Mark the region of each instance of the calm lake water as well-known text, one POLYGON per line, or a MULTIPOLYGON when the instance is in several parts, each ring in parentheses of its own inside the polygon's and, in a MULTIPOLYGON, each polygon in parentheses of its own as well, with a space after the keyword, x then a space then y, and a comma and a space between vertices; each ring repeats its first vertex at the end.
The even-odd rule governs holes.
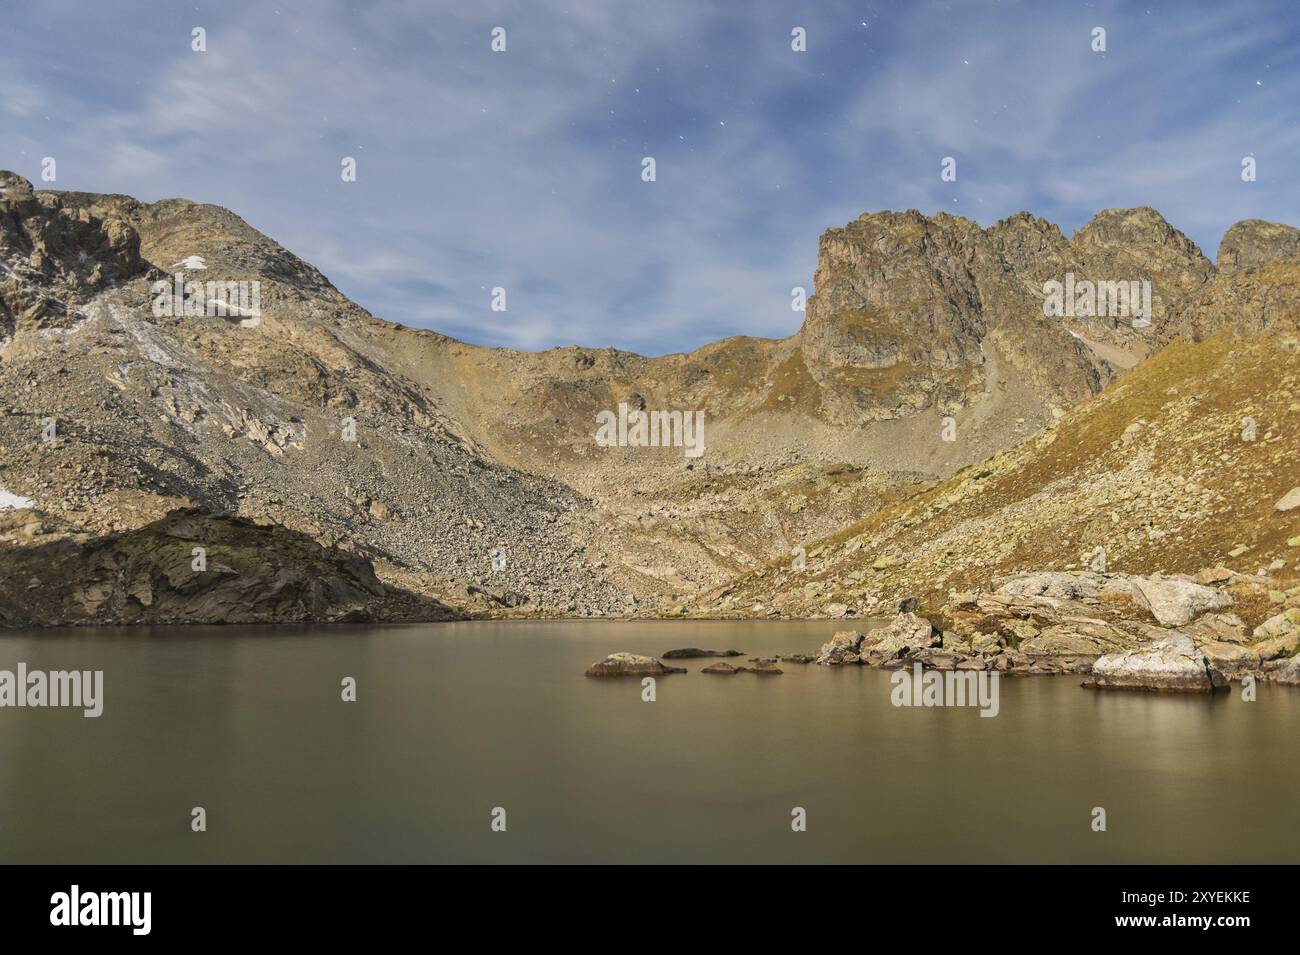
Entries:
POLYGON ((837 629, 826 622, 467 623, 373 627, 72 630, 0 635, 0 669, 103 669, 105 710, 97 720, 73 710, 0 708, 0 863, 285 862, 1300 862, 1300 761, 1295 760, 1300 690, 1262 685, 1257 701, 1085 691, 1076 677, 1002 679, 999 716, 981 719, 976 708, 902 708, 891 706, 888 672, 785 664, 782 676, 701 676, 709 660, 684 661, 691 673, 660 678, 655 702, 642 702, 640 681, 584 679, 586 666, 616 649, 661 654, 682 645, 741 649, 749 655, 810 651, 837 629), (340 682, 349 675, 357 680, 358 702, 342 703, 340 682), (207 832, 189 829, 194 806, 207 809, 207 832), (1092 808, 1106 808, 1107 832, 1091 831, 1092 808), (807 831, 791 831, 792 808, 807 810, 807 831), (493 808, 506 809, 507 832, 490 830, 493 808))

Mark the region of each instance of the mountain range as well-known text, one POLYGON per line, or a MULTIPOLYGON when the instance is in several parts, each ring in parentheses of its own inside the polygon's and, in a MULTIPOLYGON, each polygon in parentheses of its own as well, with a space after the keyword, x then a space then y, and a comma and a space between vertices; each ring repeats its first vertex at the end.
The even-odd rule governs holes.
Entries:
POLYGON ((862 616, 909 598, 931 607, 1019 572, 1084 570, 1098 559, 1129 574, 1280 571, 1300 554, 1300 512, 1276 507, 1296 483, 1300 406, 1300 230, 1256 219, 1225 232, 1214 262, 1150 207, 1104 211, 1071 236, 1026 212, 985 227, 959 216, 875 211, 824 233, 802 327, 788 339, 729 338, 688 353, 647 357, 607 348, 566 347, 534 352, 486 348, 380 320, 346 298, 317 270, 224 208, 172 199, 147 204, 125 196, 37 190, 17 174, 0 173, 0 625, 442 619, 463 616, 862 616), (602 446, 594 438, 600 413, 703 412, 704 454, 694 458, 679 447, 602 446), (1049 314, 1052 283, 1071 290, 1069 314, 1049 314), (1133 290, 1132 307, 1115 315, 1116 283, 1133 290))

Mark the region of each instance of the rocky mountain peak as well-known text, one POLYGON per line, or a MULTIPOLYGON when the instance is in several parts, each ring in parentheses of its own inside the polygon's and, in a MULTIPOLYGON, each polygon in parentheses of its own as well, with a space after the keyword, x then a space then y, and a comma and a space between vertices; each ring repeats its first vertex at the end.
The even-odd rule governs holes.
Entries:
POLYGON ((831 228, 822 236, 815 286, 800 335, 804 358, 811 374, 831 395, 822 403, 838 421, 857 421, 908 416, 930 408, 946 414, 969 405, 989 388, 991 372, 1008 365, 1032 382, 1044 406, 1065 405, 1099 389, 1120 369, 1128 367, 1148 352, 1153 325, 1164 322, 1173 303, 1207 283, 1214 269, 1194 243, 1150 207, 1104 210, 1067 240, 1056 224, 1022 211, 985 229, 968 219, 943 213, 928 217, 917 211, 866 213, 842 228, 831 228), (1069 320, 1043 315, 1045 283, 1072 280, 1093 283, 1149 283, 1150 322, 1134 326, 1132 317, 1070 310, 1069 320))
POLYGON ((1113 244, 1136 245, 1163 245, 1171 242, 1194 247, 1192 243, 1169 223, 1158 211, 1148 205, 1131 208, 1118 208, 1101 210, 1086 224, 1074 233, 1071 240, 1084 246, 1113 244))
POLYGON ((1300 261, 1300 230, 1290 226, 1259 219, 1248 219, 1237 222, 1227 230, 1221 240, 1216 263, 1220 269, 1250 268, 1268 261, 1300 261))

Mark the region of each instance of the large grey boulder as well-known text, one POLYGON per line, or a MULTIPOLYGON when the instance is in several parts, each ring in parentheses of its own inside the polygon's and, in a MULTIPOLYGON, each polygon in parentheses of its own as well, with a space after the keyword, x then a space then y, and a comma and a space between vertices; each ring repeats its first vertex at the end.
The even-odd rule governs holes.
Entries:
POLYGON ((1187 635, 1176 633, 1142 647, 1100 657, 1093 665, 1091 679, 1085 684, 1099 688, 1119 688, 1193 692, 1208 692, 1215 688, 1209 672, 1205 655, 1187 635))
POLYGON ((1150 611, 1161 625, 1167 627, 1181 627, 1189 623, 1202 612, 1221 609, 1232 604, 1231 596, 1222 591, 1180 578, 1150 578, 1134 577, 1132 581, 1132 590, 1134 598, 1139 605, 1150 611))

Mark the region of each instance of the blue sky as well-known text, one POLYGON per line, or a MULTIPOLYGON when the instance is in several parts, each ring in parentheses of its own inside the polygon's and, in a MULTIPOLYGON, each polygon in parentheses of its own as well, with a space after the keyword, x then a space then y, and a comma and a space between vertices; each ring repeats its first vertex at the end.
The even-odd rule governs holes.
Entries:
POLYGON ((177 196, 224 205, 322 270, 342 291, 378 316, 479 343, 534 349, 576 343, 662 354, 736 334, 784 337, 799 327, 789 290, 812 285, 819 234, 866 211, 913 208, 965 215, 985 225, 1025 208, 1071 232, 1102 208, 1152 204, 1214 257, 1220 235, 1232 222, 1253 216, 1300 225, 1300 6, 1295 1, 1218 3, 936 2, 527 0, 459 2, 226 0, 198 2, 5 2, 0 67, 0 163, 39 183, 41 157, 57 158, 58 188, 131 194, 145 200, 177 196), (1258 181, 1240 181, 1245 155, 1257 158, 1258 181), (944 156, 957 158, 957 182, 940 181, 944 156), (357 182, 340 179, 343 156, 358 160, 357 182), (507 288, 507 312, 488 308, 495 286, 507 288), (191 51, 191 29, 207 30, 207 53, 191 51), (642 157, 656 158, 657 182, 641 181, 642 157), (495 26, 506 27, 507 52, 489 49, 495 26), (795 26, 807 31, 807 53, 790 50, 795 26), (1091 30, 1106 28, 1106 53, 1091 50, 1091 30))

